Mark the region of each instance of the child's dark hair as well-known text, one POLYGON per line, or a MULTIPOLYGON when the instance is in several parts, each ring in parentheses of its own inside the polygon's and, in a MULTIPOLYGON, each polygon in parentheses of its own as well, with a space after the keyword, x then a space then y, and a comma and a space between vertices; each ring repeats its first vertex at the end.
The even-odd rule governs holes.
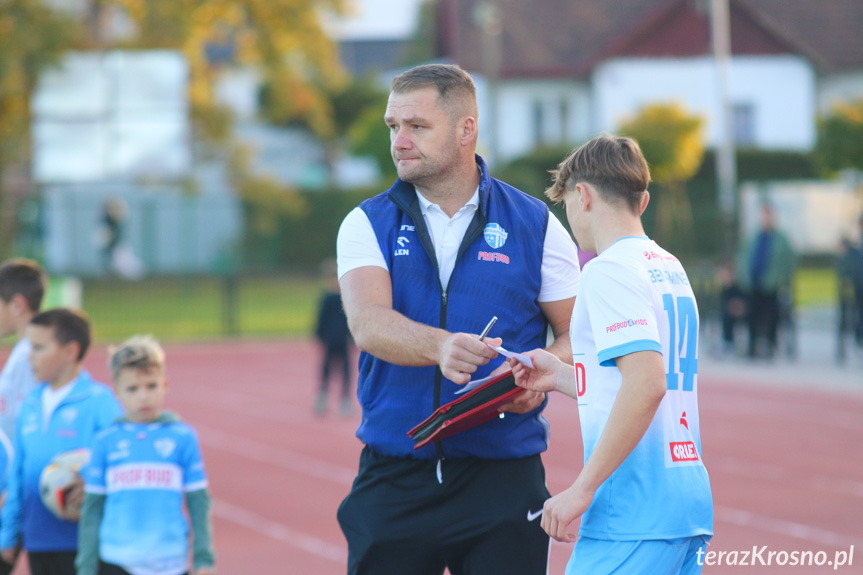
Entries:
POLYGON ((40 265, 36 261, 20 258, 7 260, 0 265, 0 297, 5 303, 9 303, 15 295, 19 294, 23 296, 30 310, 35 313, 40 309, 47 285, 47 278, 40 265))
POLYGON ((91 332, 90 323, 86 315, 81 311, 64 308, 57 308, 40 313, 33 317, 30 324, 38 326, 54 328, 55 339, 62 345, 66 345, 71 342, 76 342, 79 346, 77 360, 81 361, 85 356, 91 343, 91 332))

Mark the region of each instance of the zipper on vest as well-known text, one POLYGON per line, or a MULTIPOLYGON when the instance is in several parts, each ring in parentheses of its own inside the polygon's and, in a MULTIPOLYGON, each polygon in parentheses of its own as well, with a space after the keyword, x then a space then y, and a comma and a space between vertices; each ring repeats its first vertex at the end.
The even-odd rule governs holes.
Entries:
MULTIPOLYGON (((434 411, 440 407, 442 382, 442 371, 439 366, 435 375, 434 404, 434 411)), ((447 304, 448 298, 447 291, 441 286, 441 309, 439 325, 441 329, 446 329, 447 304)), ((437 441, 435 445, 436 452, 439 460, 445 459, 445 457, 441 442, 437 441)))

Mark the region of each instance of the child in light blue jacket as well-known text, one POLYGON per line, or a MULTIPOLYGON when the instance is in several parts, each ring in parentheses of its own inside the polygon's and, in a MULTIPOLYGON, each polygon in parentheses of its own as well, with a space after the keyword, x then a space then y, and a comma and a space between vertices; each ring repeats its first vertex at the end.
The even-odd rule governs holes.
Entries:
POLYGON ((90 345, 90 324, 82 313, 66 309, 54 309, 35 315, 27 329, 27 335, 32 347, 30 358, 37 380, 42 383, 25 398, 18 421, 15 442, 15 458, 8 482, 7 496, 0 523, 0 546, 4 560, 12 562, 19 544, 28 552, 32 575, 53 573, 74 574, 74 562, 77 546, 77 520, 83 495, 83 482, 79 481, 68 495, 62 519, 57 517, 43 505, 39 492, 39 479, 42 471, 57 454, 81 448, 91 448, 96 435, 123 412, 109 387, 95 381, 80 365, 90 345))

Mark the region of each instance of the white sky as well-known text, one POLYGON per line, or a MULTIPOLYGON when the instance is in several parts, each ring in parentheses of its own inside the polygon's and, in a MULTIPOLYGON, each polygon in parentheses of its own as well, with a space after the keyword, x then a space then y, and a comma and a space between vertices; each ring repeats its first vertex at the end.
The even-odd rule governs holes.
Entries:
POLYGON ((412 35, 418 19, 419 10, 422 0, 345 0, 348 5, 349 16, 340 18, 329 16, 324 17, 325 27, 334 39, 339 40, 404 39, 412 35))

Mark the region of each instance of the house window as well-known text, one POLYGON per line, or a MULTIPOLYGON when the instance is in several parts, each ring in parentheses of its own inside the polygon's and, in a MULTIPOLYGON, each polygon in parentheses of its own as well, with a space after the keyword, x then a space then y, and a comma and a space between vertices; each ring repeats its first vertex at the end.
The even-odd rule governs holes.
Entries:
POLYGON ((732 122, 735 145, 743 147, 754 147, 756 143, 755 130, 755 108, 753 104, 749 103, 738 103, 733 105, 732 112, 732 122))
POLYGON ((559 103, 559 142, 562 143, 569 141, 568 137, 569 119, 569 102, 564 96, 559 103))
POLYGON ((539 147, 543 144, 545 139, 544 135, 545 115, 545 110, 544 103, 540 100, 536 100, 532 102, 532 126, 534 147, 539 147))

